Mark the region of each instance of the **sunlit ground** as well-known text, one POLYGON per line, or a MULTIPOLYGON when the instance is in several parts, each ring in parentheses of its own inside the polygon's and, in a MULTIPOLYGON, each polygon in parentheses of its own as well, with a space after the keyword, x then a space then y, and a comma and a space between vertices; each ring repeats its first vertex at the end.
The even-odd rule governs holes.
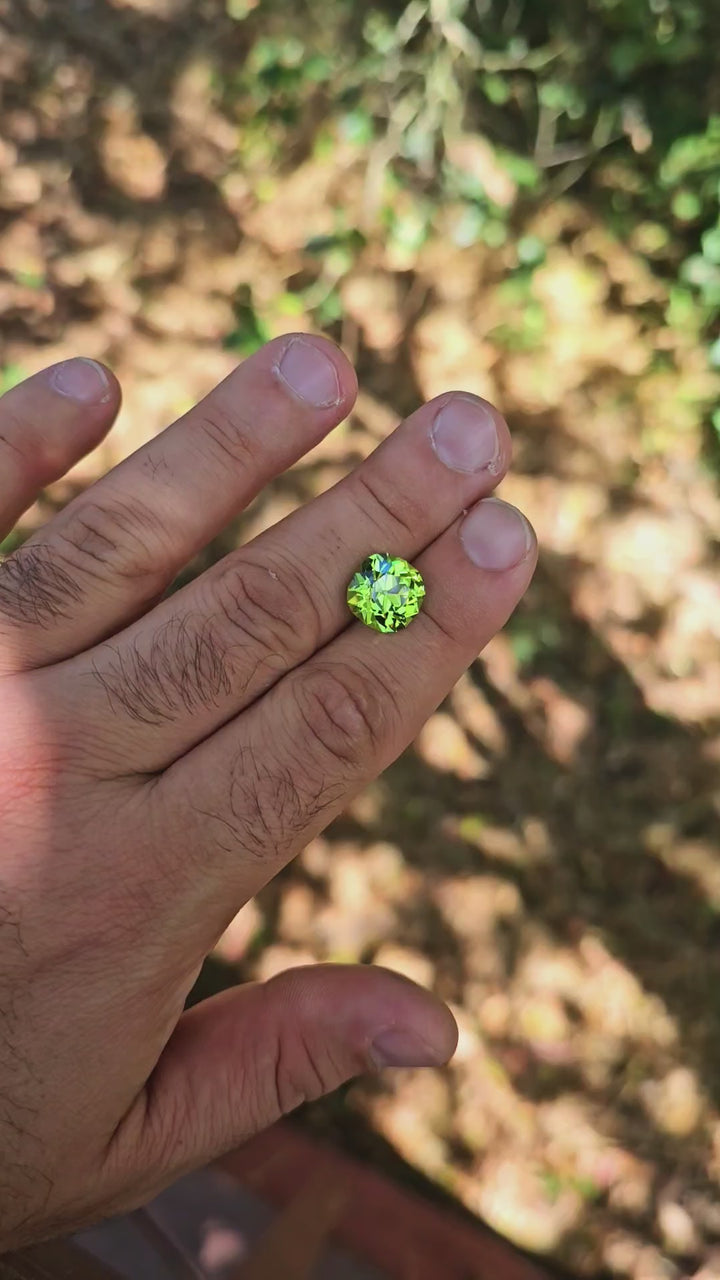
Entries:
MULTIPOLYGON (((538 577, 520 610, 426 726, 413 748, 231 926, 218 951, 250 977, 316 959, 377 961, 405 973, 450 1000, 462 1030, 457 1057, 446 1072, 402 1073, 352 1088, 344 1104, 365 1113, 403 1156, 514 1240, 583 1272, 635 1277, 720 1276, 720 854, 720 721, 720 509, 717 478, 702 456, 702 421, 720 381, 684 317, 667 310, 670 287, 654 269, 652 225, 621 241, 571 188, 540 207, 500 244, 476 238, 462 199, 449 197, 425 228, 409 190, 384 178, 384 160, 358 125, 326 123, 320 145, 299 136, 270 173, 221 103, 216 70, 179 3, 127 0, 90 25, 79 2, 32 43, 20 18, 1 55, 8 88, 0 146, 0 298, 5 382, 75 352, 107 359, 123 382, 126 400, 113 439, 29 514, 26 528, 181 412, 266 335, 323 326, 356 361, 363 388, 352 418, 266 494, 199 567, 329 485, 423 399, 456 386, 493 398, 514 429, 515 467, 501 492, 531 516, 543 549, 538 577)), ((455 150, 455 169, 491 191, 498 207, 515 208, 519 182, 478 139, 455 150)))

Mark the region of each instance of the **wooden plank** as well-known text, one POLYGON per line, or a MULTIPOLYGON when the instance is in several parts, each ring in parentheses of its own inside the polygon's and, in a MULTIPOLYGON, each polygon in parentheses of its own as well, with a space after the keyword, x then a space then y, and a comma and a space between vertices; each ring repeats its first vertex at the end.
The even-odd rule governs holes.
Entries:
POLYGON ((346 1208, 347 1196, 345 1189, 321 1171, 308 1181, 286 1208, 281 1210, 255 1248, 252 1255, 232 1273, 231 1280, 300 1280, 312 1280, 333 1229, 346 1208))
POLYGON ((420 1195, 396 1184, 374 1169, 358 1162, 302 1133, 298 1127, 283 1121, 219 1162, 219 1166, 261 1197, 278 1206, 291 1206, 310 1177, 322 1177, 345 1192, 347 1202, 329 1240, 394 1280, 525 1280, 551 1280, 552 1272, 524 1255, 480 1222, 476 1223, 427 1201, 420 1195))

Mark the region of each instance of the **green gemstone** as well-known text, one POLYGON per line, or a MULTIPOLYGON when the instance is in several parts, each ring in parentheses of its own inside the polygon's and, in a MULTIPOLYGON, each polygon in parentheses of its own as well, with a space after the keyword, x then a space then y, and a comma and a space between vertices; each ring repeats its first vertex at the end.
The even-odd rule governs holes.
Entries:
POLYGON ((362 563, 348 585, 347 600, 350 610, 354 616, 366 625, 380 632, 389 633, 401 630, 420 612, 425 595, 425 588, 421 573, 404 559, 381 553, 372 553, 362 563))

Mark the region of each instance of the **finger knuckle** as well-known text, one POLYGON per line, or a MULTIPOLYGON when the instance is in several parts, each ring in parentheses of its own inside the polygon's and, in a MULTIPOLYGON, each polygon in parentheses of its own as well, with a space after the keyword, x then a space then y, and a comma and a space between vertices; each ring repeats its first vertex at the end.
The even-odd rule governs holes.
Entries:
POLYGON ((274 1108, 280 1115, 287 1115, 304 1103, 315 1101, 330 1091, 337 1082, 339 1073, 335 1067, 327 1050, 320 1044, 312 1042, 301 1026, 285 1030, 278 1035, 271 1072, 267 1074, 273 1093, 274 1108))
POLYGON ((394 700, 377 677, 358 667, 325 664, 298 675, 295 684, 295 697, 305 742, 298 752, 299 760, 320 758, 347 767, 360 767, 375 756, 390 733, 394 714, 394 700))
POLYGON ((269 564, 257 563, 244 556, 229 561, 220 574, 216 587, 217 604, 231 633, 243 644, 250 642, 266 654, 281 658, 284 666, 317 647, 321 630, 321 621, 318 607, 298 568, 287 563, 278 563, 277 570, 269 564))
POLYGON ((388 529, 393 534, 414 538, 427 522, 427 507, 414 495, 389 486, 383 476, 377 473, 370 462, 356 471, 353 481, 358 487, 358 502, 366 519, 370 515, 379 528, 388 529))
POLYGON ((249 438, 249 427, 245 422, 241 411, 235 406, 231 412, 217 399, 207 401, 198 411, 196 420, 205 452, 209 452, 226 469, 229 464, 255 471, 258 465, 249 438))
POLYGON ((20 473, 30 480, 40 480, 44 475, 52 471, 55 459, 42 436, 38 432, 35 423, 27 419, 24 414, 8 409, 7 405, 3 403, 0 436, 0 454, 8 466, 19 469, 20 473))
POLYGON ((38 413, 32 385, 21 383, 0 397, 2 404, 0 410, 0 458, 23 476, 29 484, 41 486, 62 471, 68 462, 68 434, 51 429, 53 425, 38 413))
POLYGON ((246 742, 238 746, 228 764, 228 772, 214 804, 189 802, 189 807, 194 816, 193 831, 202 830, 203 860, 208 844, 212 845, 214 857, 226 867, 230 876, 237 874, 243 887, 248 860, 276 865, 299 851, 307 841, 309 831, 326 824, 345 798, 346 788, 343 782, 323 775, 328 771, 312 767, 309 762, 301 760, 294 744, 289 760, 274 739, 272 748, 258 752, 246 742))
POLYGON ((17 624, 34 625, 45 629, 61 618, 67 617, 83 593, 76 575, 60 562, 47 545, 26 543, 0 563, 0 611, 4 617, 17 624))
POLYGON ((136 498, 124 494, 123 499, 86 500, 72 513, 65 528, 60 531, 67 558, 87 576, 106 582, 109 574, 136 581, 158 578, 158 566, 168 537, 161 517, 136 498))
POLYGON ((108 644, 93 665, 93 671, 114 710, 122 709, 131 719, 150 725, 169 723, 200 710, 215 708, 230 694, 232 686, 225 650, 210 620, 181 615, 172 617, 157 629, 143 648, 136 642, 120 647, 108 644))

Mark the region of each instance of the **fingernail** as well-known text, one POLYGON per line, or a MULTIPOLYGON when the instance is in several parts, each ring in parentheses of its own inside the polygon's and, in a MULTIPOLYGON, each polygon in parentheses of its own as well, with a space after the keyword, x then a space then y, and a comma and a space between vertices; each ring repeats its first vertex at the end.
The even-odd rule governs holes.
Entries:
POLYGON ((499 571, 510 569, 524 559, 530 551, 534 542, 534 534, 527 520, 517 509, 498 499, 488 498, 479 503, 464 520, 460 530, 460 536, 469 558, 481 569, 499 571))
POLYGON ((340 404, 341 395, 338 377, 334 363, 324 352, 312 343, 293 338, 285 350, 279 364, 276 368, 276 373, 299 398, 316 408, 325 408, 340 404))
POLYGON ((50 382, 54 389, 62 395, 82 403, 106 403, 112 397, 111 385, 106 372, 102 366, 93 360, 85 357, 78 357, 62 362, 52 371, 50 382))
POLYGON ((444 1064, 446 1057, 445 1053, 424 1040, 412 1030, 401 1028, 390 1028, 378 1034, 373 1041, 370 1050, 370 1057, 376 1068, 436 1066, 444 1064))
POLYGON ((461 394, 455 396, 440 409, 434 420, 431 430, 431 440, 438 458, 449 468, 455 471, 470 473, 486 469, 492 472, 500 461, 500 448, 496 422, 490 407, 473 397, 461 394))

